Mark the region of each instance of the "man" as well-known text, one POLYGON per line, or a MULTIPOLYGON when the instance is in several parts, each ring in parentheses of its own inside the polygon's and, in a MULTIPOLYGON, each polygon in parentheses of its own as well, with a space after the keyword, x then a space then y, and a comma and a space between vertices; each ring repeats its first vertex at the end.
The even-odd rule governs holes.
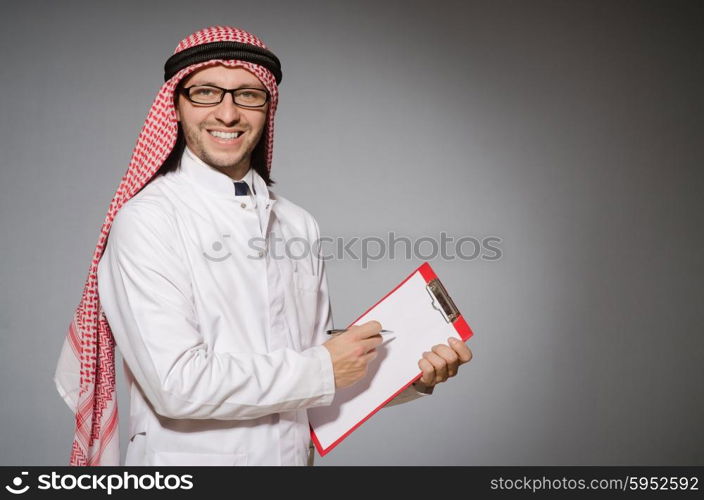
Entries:
MULTIPOLYGON (((76 414, 77 427, 70 463, 77 465, 118 465, 119 457, 114 379, 114 342, 123 355, 130 394, 129 446, 125 465, 310 465, 313 457, 306 408, 331 404, 336 389, 354 384, 364 376, 381 340, 379 322, 372 321, 329 339, 325 332, 332 324, 324 262, 311 251, 294 260, 272 245, 307 241, 310 249, 320 236, 316 220, 303 209, 269 190, 274 120, 281 77, 280 62, 257 37, 236 28, 214 26, 185 37, 165 66, 165 82, 147 117, 129 167, 109 209, 94 256, 84 294, 68 333, 55 378, 58 390, 76 414), (264 241, 270 246, 254 253, 252 241, 264 241)), ((431 392, 434 385, 456 374, 458 365, 472 358, 464 342, 436 346, 419 361, 422 378, 391 402, 397 404, 431 392)))

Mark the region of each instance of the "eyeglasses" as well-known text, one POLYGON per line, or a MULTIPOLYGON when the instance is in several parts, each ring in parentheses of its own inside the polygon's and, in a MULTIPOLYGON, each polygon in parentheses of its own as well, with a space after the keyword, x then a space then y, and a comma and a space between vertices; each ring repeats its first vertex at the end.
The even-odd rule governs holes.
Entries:
POLYGON ((267 90, 256 88, 248 88, 226 89, 210 85, 197 85, 181 89, 181 92, 187 99, 193 103, 204 105, 217 105, 223 101, 225 94, 232 93, 234 104, 246 108, 258 108, 264 106, 269 99, 269 94, 267 90))

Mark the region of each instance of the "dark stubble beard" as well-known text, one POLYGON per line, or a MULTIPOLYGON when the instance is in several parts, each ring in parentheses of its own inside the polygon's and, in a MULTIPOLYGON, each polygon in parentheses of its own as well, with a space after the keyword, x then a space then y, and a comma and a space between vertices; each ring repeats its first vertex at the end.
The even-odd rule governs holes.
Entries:
MULTIPOLYGON (((240 160, 235 163, 223 162, 208 154, 208 150, 204 147, 202 137, 200 134, 200 129, 193 129, 190 127, 182 127, 188 143, 193 144, 195 149, 193 152, 197 156, 204 162, 209 165, 220 170, 229 170, 235 167, 243 164, 247 165, 251 165, 251 156, 253 148, 247 151, 240 160)), ((204 128, 203 133, 208 135, 208 131, 204 128)), ((242 148, 246 148, 248 146, 243 144, 242 148)))

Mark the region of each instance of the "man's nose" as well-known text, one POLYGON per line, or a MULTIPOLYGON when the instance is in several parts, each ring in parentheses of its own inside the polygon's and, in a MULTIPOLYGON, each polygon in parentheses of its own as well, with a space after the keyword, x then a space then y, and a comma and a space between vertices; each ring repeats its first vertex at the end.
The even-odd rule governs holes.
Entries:
POLYGON ((234 102, 234 97, 232 93, 228 93, 223 98, 222 102, 216 106, 215 117, 224 123, 233 123, 239 121, 240 117, 240 109, 234 102))

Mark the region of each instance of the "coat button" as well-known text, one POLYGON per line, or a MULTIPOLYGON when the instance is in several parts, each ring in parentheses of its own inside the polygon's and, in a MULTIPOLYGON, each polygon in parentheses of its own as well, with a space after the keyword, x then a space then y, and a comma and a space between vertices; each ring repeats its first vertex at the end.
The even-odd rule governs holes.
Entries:
POLYGON ((245 203, 241 203, 241 208, 245 209, 247 206, 245 203))

